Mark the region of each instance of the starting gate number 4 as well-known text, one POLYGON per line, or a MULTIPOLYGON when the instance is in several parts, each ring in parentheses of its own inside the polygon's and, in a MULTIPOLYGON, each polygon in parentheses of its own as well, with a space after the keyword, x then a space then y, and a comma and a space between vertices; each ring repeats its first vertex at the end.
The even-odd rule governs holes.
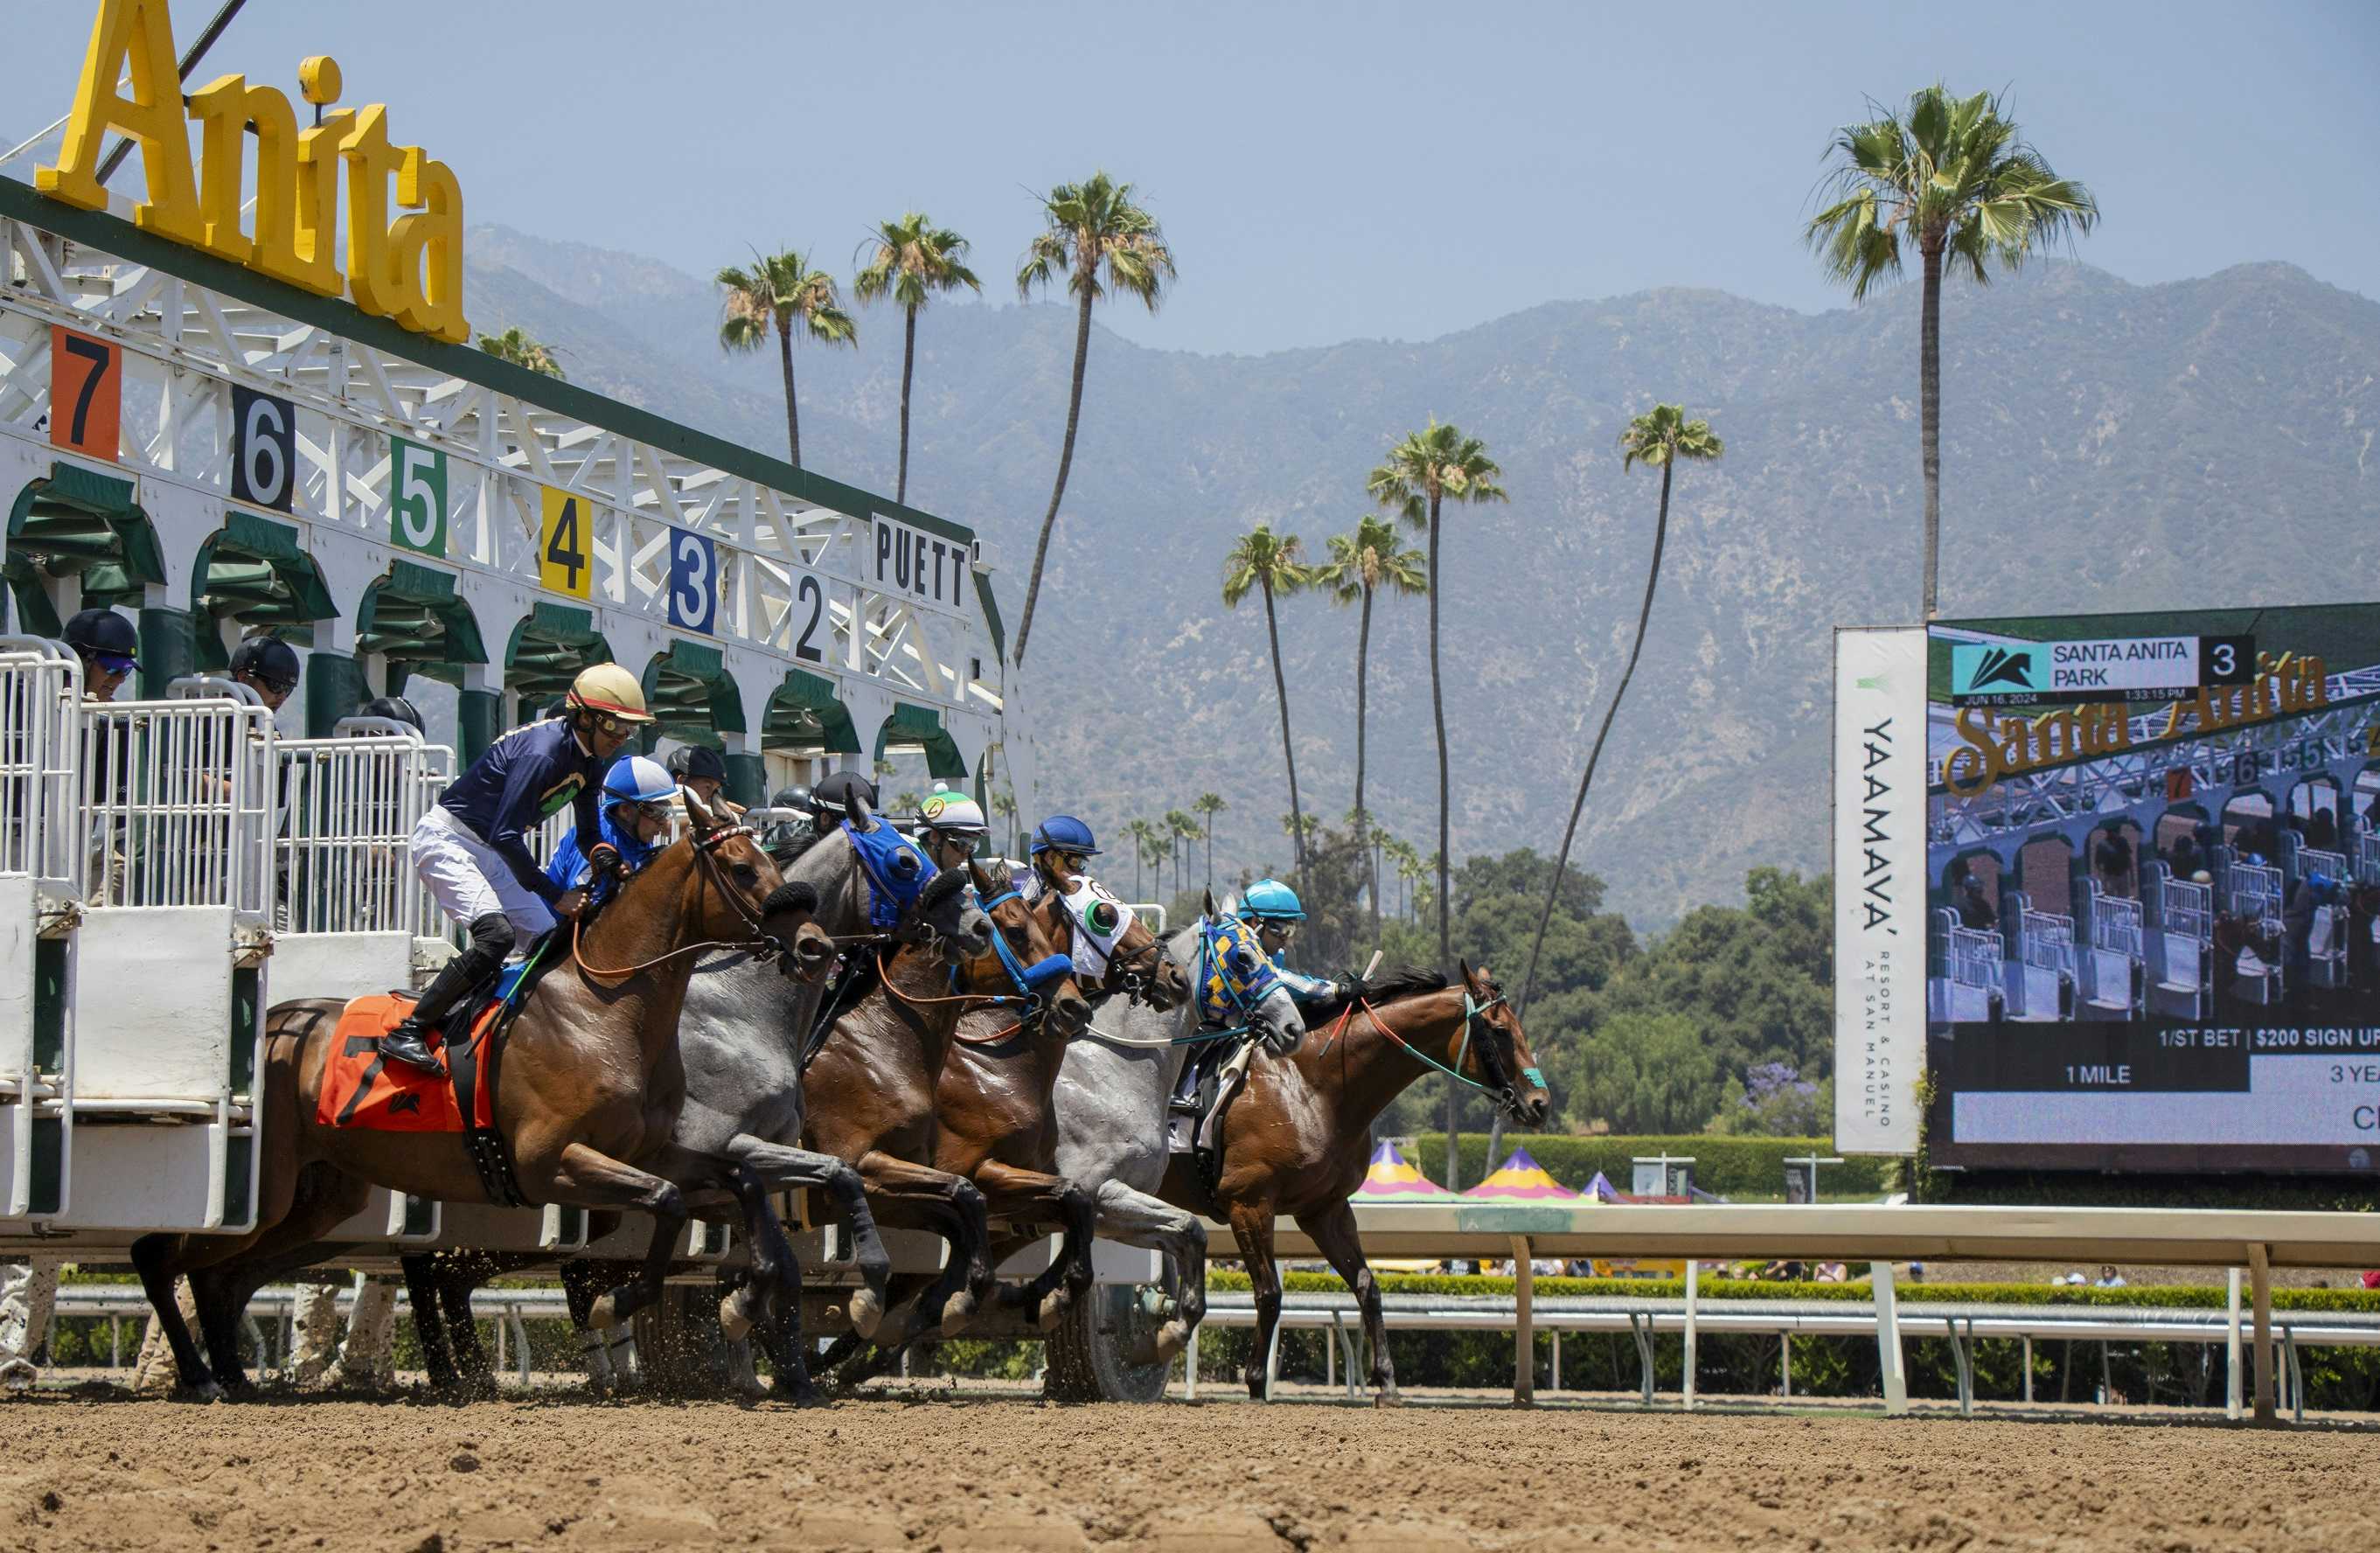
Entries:
POLYGON ((718 593, 718 570, 715 545, 708 536, 678 529, 672 534, 667 603, 669 622, 674 626, 705 634, 713 632, 718 593))
POLYGON ((122 352, 116 345, 55 325, 52 326, 50 439, 53 445, 111 462, 117 458, 122 390, 122 352))
POLYGON ((232 388, 234 419, 232 496, 237 501, 284 512, 291 510, 295 454, 294 406, 285 399, 235 384, 232 388))
POLYGON ((391 540, 396 546, 442 559, 445 556, 447 520, 447 463, 443 452, 392 437, 390 483, 391 540))
POLYGON ((550 488, 541 488, 542 512, 540 549, 540 577, 542 587, 587 601, 591 595, 590 534, 589 509, 581 495, 550 488))

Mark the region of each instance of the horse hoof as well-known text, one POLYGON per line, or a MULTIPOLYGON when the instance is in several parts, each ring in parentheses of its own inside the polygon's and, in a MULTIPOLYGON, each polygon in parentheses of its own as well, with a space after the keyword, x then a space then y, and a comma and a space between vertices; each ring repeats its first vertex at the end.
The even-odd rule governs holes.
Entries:
POLYGON ((213 1380, 210 1379, 195 1386, 178 1387, 174 1393, 174 1400, 191 1403, 209 1404, 223 1401, 225 1397, 224 1389, 213 1380))
POLYGON ((618 1325, 614 1292, 607 1292, 596 1299, 589 1310, 587 1325, 590 1330, 607 1331, 618 1325))
POLYGON ((1372 1404, 1376 1409, 1400 1408, 1404 1404, 1402 1396, 1393 1390, 1375 1393, 1372 1404))
POLYGON ((953 1294, 943 1304, 938 1324, 941 1334, 944 1336, 954 1335, 970 1323, 978 1307, 978 1301, 973 1292, 963 1290, 953 1294))
POLYGON ((1187 1348, 1190 1329, 1187 1323, 1177 1318, 1167 1322, 1158 1334, 1155 1345, 1154 1363, 1168 1364, 1187 1348))
POLYGON ((719 1316, 723 1335, 728 1342, 741 1341, 748 1336, 757 1323, 743 1312, 737 1293, 732 1293, 722 1298, 719 1304, 719 1316))
POLYGON ((847 1316, 853 1329, 863 1339, 872 1339, 885 1316, 884 1302, 873 1289, 862 1288, 854 1292, 847 1303, 847 1316))
POLYGON ((1063 1288, 1050 1292, 1043 1296, 1038 1307, 1036 1319, 1038 1328, 1044 1332, 1055 1329, 1072 1303, 1071 1292, 1063 1288))

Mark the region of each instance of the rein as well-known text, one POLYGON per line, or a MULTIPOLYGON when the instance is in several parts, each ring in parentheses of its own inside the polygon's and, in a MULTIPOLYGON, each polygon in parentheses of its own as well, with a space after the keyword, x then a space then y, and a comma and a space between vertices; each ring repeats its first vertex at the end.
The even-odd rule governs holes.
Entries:
MULTIPOLYGON (((1475 1021, 1508 1000, 1500 993, 1484 1002, 1477 1001, 1466 987, 1463 990, 1463 1040, 1454 1066, 1449 1066, 1412 1045, 1389 1025, 1366 998, 1356 1000, 1378 1031, 1416 1061, 1472 1089, 1500 1098, 1513 1092, 1514 1085, 1485 1083, 1473 1079, 1459 1071, 1460 1064, 1468 1054, 1475 1021)), ((1325 1054, 1348 1028, 1356 1005, 1351 1004, 1344 1010, 1321 1050, 1325 1054)), ((1500 1077, 1501 1061, 1493 1059, 1493 1043, 1483 1039, 1480 1049, 1483 1069, 1492 1064, 1500 1077)), ((1541 1071, 1524 1067, 1521 1075, 1536 1087, 1544 1087, 1541 1071)))
POLYGON ((762 918, 747 904, 740 894, 716 880, 718 866, 712 850, 732 837, 755 835, 749 825, 724 827, 692 842, 698 875, 706 885, 714 883, 757 936, 744 940, 708 940, 684 946, 623 968, 601 968, 589 964, 582 952, 586 912, 572 919, 572 960, 584 974, 600 982, 619 983, 679 958, 721 949, 751 953, 763 960, 787 948, 782 941, 761 931, 762 918))

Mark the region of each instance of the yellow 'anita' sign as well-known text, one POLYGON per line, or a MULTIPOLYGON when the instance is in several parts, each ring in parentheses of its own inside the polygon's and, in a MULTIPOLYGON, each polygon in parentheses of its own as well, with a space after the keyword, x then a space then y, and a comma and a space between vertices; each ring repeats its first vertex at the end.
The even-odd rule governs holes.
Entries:
MULTIPOLYGON (((104 136, 111 130, 136 140, 145 168, 148 196, 134 210, 138 226, 327 297, 349 291, 358 308, 419 333, 458 344, 469 338, 463 310, 463 214, 461 191, 450 169, 415 147, 391 144, 384 104, 326 113, 318 126, 301 128, 285 94, 227 75, 188 94, 188 119, 200 125, 203 158, 195 176, 166 0, 101 0, 57 166, 36 168, 37 189, 82 209, 102 210, 107 197, 97 177, 104 136), (254 227, 244 230, 246 132, 252 127, 257 139, 254 227), (341 165, 345 167, 347 210, 345 274, 337 253, 341 165), (391 220, 390 177, 401 213, 391 220), (129 100, 115 84, 128 73, 129 100)), ((340 87, 336 62, 321 55, 308 62, 302 75, 307 100, 319 105, 336 100, 340 87)))

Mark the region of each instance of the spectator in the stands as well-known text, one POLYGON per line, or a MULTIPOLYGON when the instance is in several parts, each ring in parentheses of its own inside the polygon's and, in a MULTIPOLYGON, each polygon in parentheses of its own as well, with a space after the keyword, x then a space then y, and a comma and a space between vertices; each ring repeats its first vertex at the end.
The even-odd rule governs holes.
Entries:
POLYGON ((2094 1286, 2104 1288, 2118 1288, 2126 1286, 2126 1280, 2113 1265, 2103 1265, 2098 1278, 2094 1286))

